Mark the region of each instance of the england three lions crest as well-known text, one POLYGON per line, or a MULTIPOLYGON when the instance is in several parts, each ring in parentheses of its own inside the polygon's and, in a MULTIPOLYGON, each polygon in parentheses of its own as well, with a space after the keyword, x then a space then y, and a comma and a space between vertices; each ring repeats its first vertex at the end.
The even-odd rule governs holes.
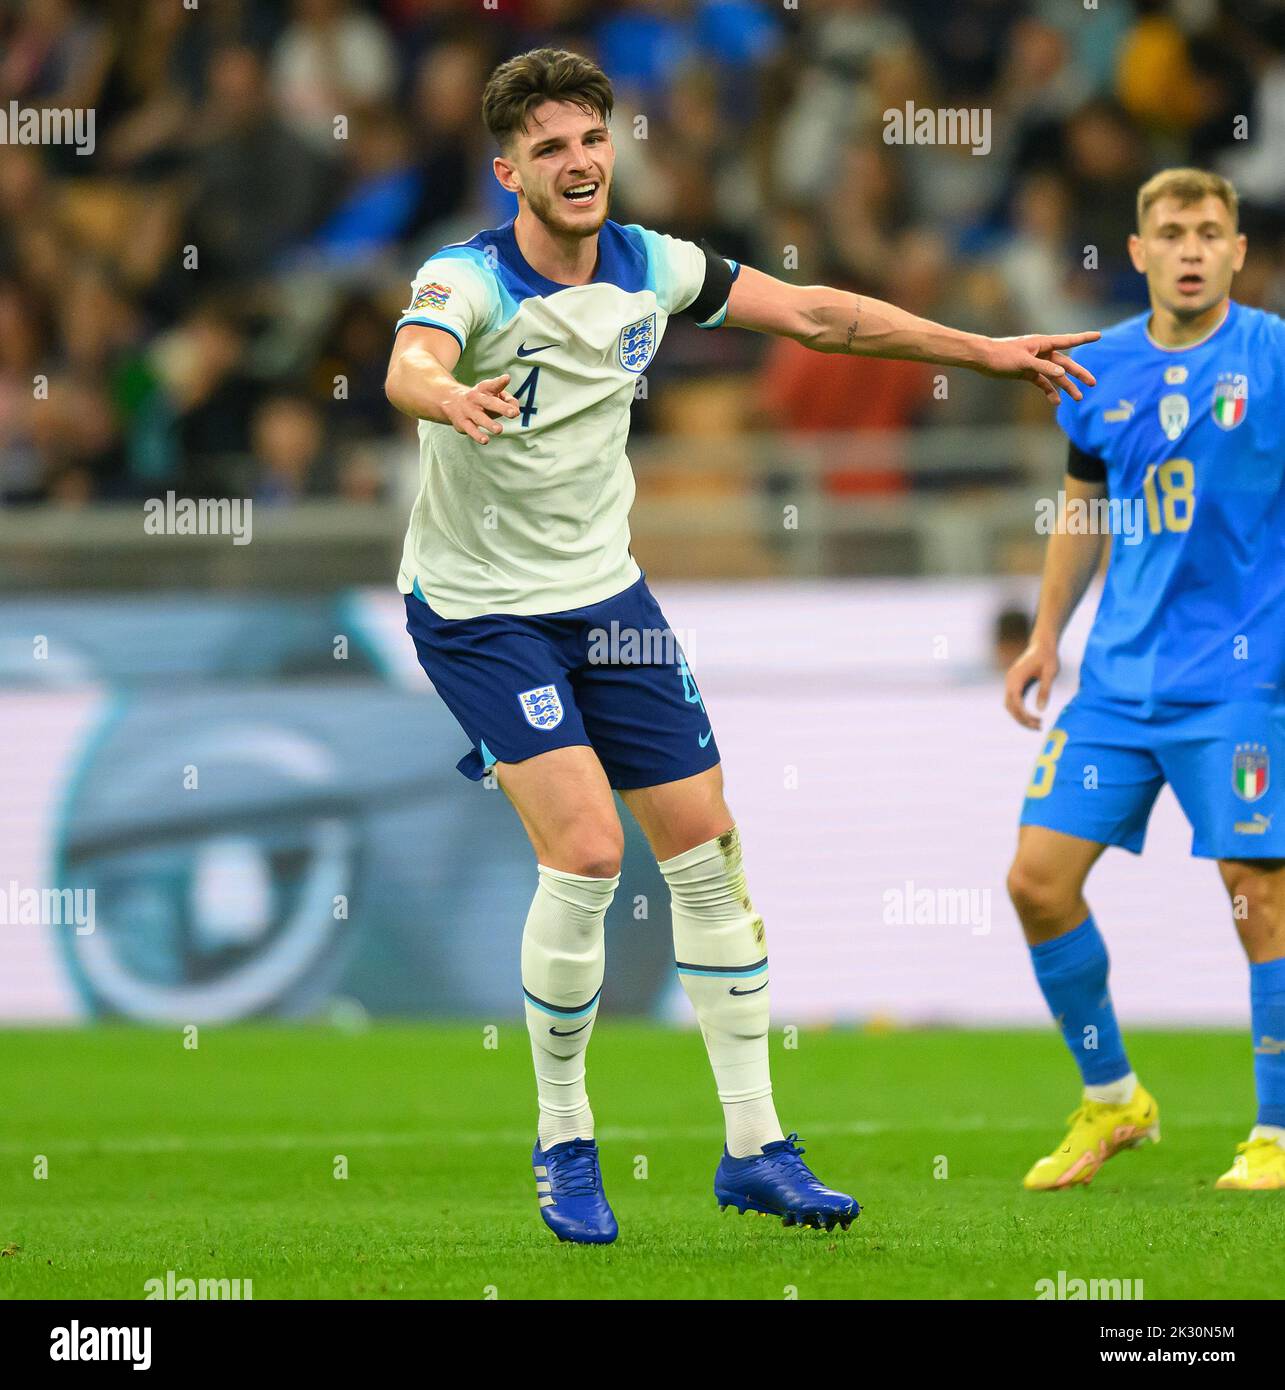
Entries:
POLYGON ((618 345, 618 357, 620 363, 627 371, 640 374, 652 358, 656 344, 656 317, 655 312, 621 328, 618 345))
POLYGON ((564 709, 555 685, 547 685, 519 693, 518 697, 524 716, 529 724, 540 730, 551 730, 560 724, 564 716, 564 709))

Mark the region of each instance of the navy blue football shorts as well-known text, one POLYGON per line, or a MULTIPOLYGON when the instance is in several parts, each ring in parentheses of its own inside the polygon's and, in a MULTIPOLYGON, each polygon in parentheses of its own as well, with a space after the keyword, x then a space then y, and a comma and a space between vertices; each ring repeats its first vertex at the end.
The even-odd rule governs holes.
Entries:
POLYGON ((498 613, 450 621, 433 612, 417 582, 406 598, 407 625, 421 665, 474 747, 456 766, 468 777, 478 781, 495 762, 515 763, 563 746, 592 746, 614 789, 643 788, 683 779, 714 767, 720 760, 707 712, 684 654, 642 575, 631 587, 594 605, 531 617, 498 613))

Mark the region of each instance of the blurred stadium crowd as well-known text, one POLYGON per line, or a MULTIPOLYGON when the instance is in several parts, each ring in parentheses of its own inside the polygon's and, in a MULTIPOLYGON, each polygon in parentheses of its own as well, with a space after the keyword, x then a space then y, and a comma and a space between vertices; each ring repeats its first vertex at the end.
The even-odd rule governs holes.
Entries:
MULTIPOLYGON (((200 0, 0 0, 0 106, 91 108, 96 114, 95 152, 0 143, 0 504, 80 504, 163 493, 250 496, 267 505, 329 495, 360 503, 389 497, 397 468, 410 468, 413 423, 396 417, 381 391, 392 328, 415 269, 432 250, 511 217, 515 207, 494 181, 478 101, 489 68, 510 54, 548 43, 594 54, 616 83, 617 182, 611 216, 697 239, 787 279, 845 285, 967 329, 996 333, 1103 326, 1146 304, 1125 254, 1137 185, 1159 166, 1213 164, 1239 184, 1252 251, 1236 295, 1279 311, 1285 303, 1285 14, 1272 0, 1182 0, 1085 6, 1034 0, 492 0, 200 0), (987 108, 993 147, 886 145, 883 112, 912 101, 918 106, 987 108)), ((948 400, 935 400, 927 368, 829 357, 744 334, 703 334, 676 319, 635 411, 635 432, 729 435, 751 427, 803 432, 1048 419, 1038 395, 956 373, 948 400)), ((892 469, 832 479, 840 491, 909 486, 892 469)))

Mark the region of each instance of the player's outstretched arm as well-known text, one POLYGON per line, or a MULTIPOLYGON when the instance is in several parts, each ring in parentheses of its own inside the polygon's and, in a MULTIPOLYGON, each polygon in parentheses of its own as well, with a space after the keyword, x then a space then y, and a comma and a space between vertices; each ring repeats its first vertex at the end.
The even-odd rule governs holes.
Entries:
POLYGON ((385 383, 385 393, 392 406, 413 418, 446 424, 478 443, 487 444, 490 435, 502 432, 502 424, 494 416, 516 417, 520 411, 517 400, 507 391, 508 373, 467 387, 451 374, 462 352, 458 343, 449 333, 425 325, 407 324, 396 336, 385 383))
MULTIPOLYGON (((1056 531, 1049 538, 1036 617, 1028 647, 1011 665, 1005 678, 1005 707, 1015 720, 1027 728, 1040 729, 1041 719, 1027 709, 1024 698, 1033 685, 1037 687, 1036 708, 1042 713, 1047 706, 1053 682, 1059 670, 1058 648, 1062 632, 1098 569, 1106 538, 1099 532, 1084 534, 1056 531)), ((1067 474, 1063 484, 1069 507, 1104 496, 1105 484, 1084 481, 1067 474)))
POLYGON ((1055 404, 1062 389, 1075 399, 1083 399, 1078 383, 1095 386, 1093 374, 1066 355, 1066 350, 1101 337, 1097 331, 1066 334, 1030 335, 999 339, 959 331, 910 314, 889 303, 823 286, 796 287, 748 267, 742 267, 730 293, 726 324, 789 337, 816 351, 903 359, 965 367, 993 376, 1033 381, 1055 404))

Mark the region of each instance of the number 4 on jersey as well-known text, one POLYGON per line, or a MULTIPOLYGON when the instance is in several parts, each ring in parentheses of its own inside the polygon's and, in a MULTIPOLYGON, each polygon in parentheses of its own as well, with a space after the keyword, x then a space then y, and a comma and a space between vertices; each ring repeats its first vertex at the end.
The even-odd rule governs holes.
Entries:
POLYGON ((522 403, 520 418, 521 427, 529 427, 531 418, 537 411, 535 404, 535 397, 541 366, 535 365, 518 388, 513 393, 515 399, 522 403), (526 401, 522 400, 525 393, 526 401))

